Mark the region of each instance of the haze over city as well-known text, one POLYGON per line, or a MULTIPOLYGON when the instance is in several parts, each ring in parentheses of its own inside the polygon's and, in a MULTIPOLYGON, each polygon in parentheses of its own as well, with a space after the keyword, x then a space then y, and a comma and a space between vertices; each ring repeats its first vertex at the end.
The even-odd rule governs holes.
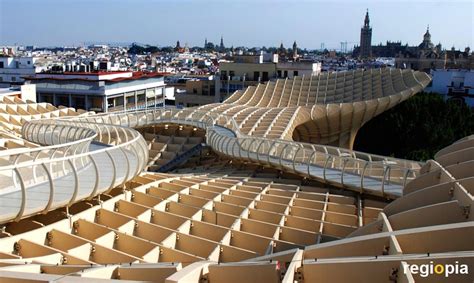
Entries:
POLYGON ((205 38, 217 44, 222 34, 226 46, 278 46, 281 42, 286 46, 290 46, 295 39, 302 48, 314 49, 320 48, 322 43, 329 49, 339 48, 340 42, 347 41, 350 47, 359 44, 359 32, 366 9, 369 9, 373 31, 373 44, 384 43, 388 40, 417 45, 429 24, 434 44, 441 42, 444 48, 473 46, 473 23, 474 5, 472 1, 291 1, 216 1, 212 0, 198 1, 181 0, 177 1, 168 1, 122 0, 116 1, 98 0, 69 1, 49 0, 42 1, 26 0, 1 0, 0 5, 0 43, 45 46, 79 45, 90 42, 113 43, 128 43, 135 42, 161 46, 174 45, 178 40, 191 46, 202 46, 205 38))

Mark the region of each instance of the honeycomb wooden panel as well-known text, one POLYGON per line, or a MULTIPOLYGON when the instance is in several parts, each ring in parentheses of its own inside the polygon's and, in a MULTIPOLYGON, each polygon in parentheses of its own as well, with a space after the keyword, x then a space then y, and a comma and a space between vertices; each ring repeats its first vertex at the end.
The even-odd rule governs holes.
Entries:
MULTIPOLYGON (((406 195, 386 205, 382 200, 363 199, 358 201, 356 196, 340 195, 330 188, 321 188, 285 183, 285 180, 220 175, 209 177, 199 172, 191 176, 146 173, 136 178, 129 192, 119 194, 67 218, 16 235, 12 234, 1 239, 1 277, 31 279, 21 269, 25 261, 38 276, 33 280, 51 279, 53 274, 80 273, 83 279, 100 278, 143 281, 152 278, 140 271, 159 269, 162 275, 155 277, 178 283, 180 278, 194 278, 195 282, 205 278, 211 282, 238 280, 277 282, 290 278, 299 282, 311 282, 318 280, 341 282, 352 279, 378 282, 384 278, 421 282, 426 281, 417 274, 405 274, 402 270, 406 264, 423 264, 431 262, 449 264, 455 261, 472 266, 474 227, 471 210, 473 199, 471 186, 467 190, 462 184, 472 185, 471 175, 458 168, 463 165, 470 166, 470 160, 464 160, 454 167, 428 162, 423 168, 423 174, 406 189, 406 195), (436 180, 424 177, 444 169, 453 181, 436 184, 436 180), (366 225, 367 219, 375 219, 366 225)), ((454 275, 444 279, 454 282, 470 282, 471 276, 454 275)), ((448 155, 465 152, 472 145, 467 141, 464 147, 456 146, 448 155)), ((446 160, 441 153, 436 159, 446 160)))
POLYGON ((425 73, 415 72, 411 70, 391 69, 376 69, 347 71, 329 75, 323 73, 318 76, 310 76, 296 77, 292 79, 280 79, 236 92, 221 104, 214 104, 203 106, 196 109, 219 113, 224 116, 238 117, 239 127, 243 133, 251 135, 277 139, 277 138, 352 148, 358 129, 373 117, 407 99, 422 89, 429 83, 430 79, 425 73), (242 106, 259 109, 254 111, 246 110, 242 106))
MULTIPOLYGON (((142 172, 132 180, 97 196, 82 200, 66 209, 62 208, 5 225, 0 234, 0 280, 15 282, 86 281, 119 280, 123 281, 190 282, 345 282, 352 281, 375 282, 429 282, 440 278, 425 277, 405 269, 409 264, 466 264, 471 271, 474 263, 473 236, 474 179, 472 135, 442 150, 422 167, 419 176, 405 186, 402 196, 393 201, 366 194, 362 191, 350 192, 267 165, 258 164, 234 158, 215 157, 215 162, 193 164, 168 173, 142 172)), ((237 92, 223 103, 200 108, 221 115, 217 122, 225 123, 224 115, 234 118, 243 132, 262 137, 292 139, 349 147, 358 128, 374 116, 406 99, 422 88, 429 80, 425 74, 404 70, 385 69, 374 71, 358 71, 280 80, 237 92)), ((152 158, 153 166, 164 165, 158 161, 179 154, 204 140, 205 132, 190 126, 165 123, 138 129, 148 142, 148 149, 157 159, 152 158)), ((0 120, 9 132, 31 119, 75 114, 43 104, 25 103, 12 99, 0 104, 0 120)), ((454 282, 473 282, 473 274, 452 274, 442 280, 454 282)), ((335 154, 357 154, 340 148, 328 148, 335 154)), ((120 144, 121 135, 111 135, 110 144, 120 144)), ((357 164, 349 162, 345 166, 350 173, 357 169, 357 164)), ((27 144, 14 141, 3 144, 12 148, 27 144)), ((370 168, 371 175, 383 174, 383 168, 370 168)), ((403 176, 403 172, 393 172, 396 178, 403 176)))

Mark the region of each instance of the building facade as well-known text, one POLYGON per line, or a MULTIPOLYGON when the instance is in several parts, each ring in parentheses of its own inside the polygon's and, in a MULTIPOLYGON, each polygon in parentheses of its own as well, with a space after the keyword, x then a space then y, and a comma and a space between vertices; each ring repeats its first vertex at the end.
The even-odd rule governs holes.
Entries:
POLYGON ((10 97, 15 97, 21 99, 30 103, 32 103, 36 102, 36 89, 35 85, 22 85, 20 86, 8 88, 0 88, 0 98, 7 96, 10 97))
MULTIPOLYGON (((299 60, 279 62, 279 54, 274 54, 262 53, 258 55, 243 55, 235 56, 233 62, 221 62, 219 66, 220 71, 221 91, 224 95, 228 95, 236 91, 251 85, 257 85, 258 83, 265 82, 279 78, 287 78, 291 79, 296 76, 313 76, 318 75, 321 71, 321 63, 312 61, 299 61, 299 60)), ((293 54, 297 56, 296 52, 293 54)))
POLYGON ((127 72, 82 72, 70 73, 66 72, 64 73, 39 73, 34 76, 28 78, 29 83, 36 85, 38 102, 47 102, 57 106, 66 106, 91 111, 102 112, 137 109, 156 106, 163 105, 164 101, 163 95, 165 86, 163 76, 157 73, 127 72))
POLYGON ((36 58, 30 57, 0 57, 0 87, 8 87, 14 85, 20 85, 25 82, 24 77, 33 75, 36 73, 36 69, 35 65, 36 58))
POLYGON ((295 61, 291 62, 278 62, 276 65, 277 74, 277 78, 286 78, 291 79, 297 76, 311 76, 318 75, 321 71, 322 65, 320 62, 304 61, 295 61))
POLYGON ((449 50, 443 50, 441 44, 434 45, 431 40, 431 35, 428 27, 423 37, 423 41, 417 46, 410 46, 399 52, 399 53, 395 59, 395 68, 408 68, 428 72, 437 69, 474 69, 474 57, 468 46, 463 51, 457 50, 453 47, 449 50))
MULTIPOLYGON (((372 45, 371 49, 371 53, 373 58, 383 57, 388 58, 395 58, 400 52, 404 52, 408 46, 407 44, 404 45, 399 41, 396 42, 388 41, 384 44, 380 43, 377 45, 372 45)), ((360 46, 356 46, 353 50, 352 55, 354 57, 359 57, 360 53, 360 46)))
MULTIPOLYGON (((218 79, 214 76, 201 76, 190 78, 185 80, 184 85, 184 91, 178 92, 175 95, 175 104, 178 106, 183 106, 188 107, 199 106, 213 103, 220 102, 220 90, 218 86, 218 79)), ((183 86, 180 88, 183 89, 183 86)))
POLYGON ((440 69, 436 70, 432 70, 431 73, 432 79, 432 83, 427 87, 426 91, 431 92, 442 94, 445 100, 454 100, 459 101, 466 104, 472 108, 474 108, 474 70, 444 69, 440 69))

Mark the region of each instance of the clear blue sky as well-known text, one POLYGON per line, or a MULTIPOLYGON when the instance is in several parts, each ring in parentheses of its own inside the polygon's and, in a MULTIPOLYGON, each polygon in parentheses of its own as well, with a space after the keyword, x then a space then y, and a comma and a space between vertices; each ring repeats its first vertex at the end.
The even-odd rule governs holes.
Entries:
POLYGON ((0 0, 0 45, 22 44, 43 46, 66 45, 78 45, 84 42, 138 42, 161 46, 172 45, 178 40, 191 46, 202 46, 206 37, 216 44, 223 34, 225 46, 278 46, 282 41, 287 48, 296 40, 299 46, 305 48, 319 48, 323 41, 327 48, 339 48, 341 41, 348 41, 350 46, 359 42, 359 35, 366 9, 368 7, 373 31, 372 44, 392 40, 400 40, 404 43, 419 44, 428 24, 434 44, 441 42, 446 49, 454 46, 461 49, 468 45, 473 49, 474 4, 472 0, 437 0, 396 1, 378 0, 362 1, 356 0, 316 1, 288 0, 284 1, 256 0, 194 0, 117 0, 0 0))

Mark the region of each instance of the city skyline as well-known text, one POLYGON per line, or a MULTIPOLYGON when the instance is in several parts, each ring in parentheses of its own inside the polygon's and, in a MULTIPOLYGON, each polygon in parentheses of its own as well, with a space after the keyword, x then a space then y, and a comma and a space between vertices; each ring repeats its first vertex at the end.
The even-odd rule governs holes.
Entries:
POLYGON ((218 44, 222 34, 226 46, 251 46, 279 46, 282 42, 287 49, 296 40, 300 48, 318 49, 323 45, 329 49, 340 49, 340 42, 348 42, 348 50, 359 43, 359 34, 367 8, 368 8, 373 29, 372 46, 389 41, 400 41, 404 44, 419 45, 428 25, 435 45, 439 42, 448 50, 453 46, 459 49, 473 45, 473 3, 469 1, 418 1, 414 3, 402 1, 337 1, 332 3, 320 1, 300 1, 293 3, 283 1, 231 2, 225 3, 213 1, 131 1, 127 0, 113 1, 71 1, 66 3, 55 0, 38 1, 24 0, 19 1, 3 0, 0 3, 0 44, 13 45, 62 46, 79 46, 88 42, 118 43, 133 42, 162 46, 174 46, 177 40, 190 46, 202 46, 206 37, 211 42, 218 44), (445 25, 446 20, 457 25, 458 31, 454 32, 452 25, 445 25), (334 20, 335 15, 344 20, 334 20), (294 17, 297 12, 300 16, 294 17))

